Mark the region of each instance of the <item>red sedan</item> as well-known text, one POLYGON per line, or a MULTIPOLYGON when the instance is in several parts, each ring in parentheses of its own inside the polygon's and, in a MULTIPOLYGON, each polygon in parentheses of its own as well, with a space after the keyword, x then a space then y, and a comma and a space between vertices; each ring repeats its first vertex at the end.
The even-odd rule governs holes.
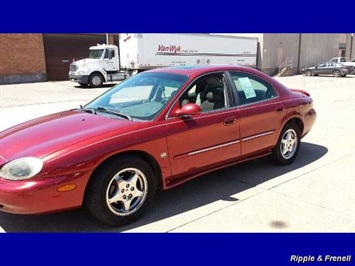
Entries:
POLYGON ((157 189, 168 189, 205 173, 243 161, 269 155, 276 164, 286 165, 294 161, 300 149, 300 141, 310 130, 316 118, 313 102, 309 94, 305 91, 287 88, 274 79, 254 69, 244 67, 224 66, 208 66, 204 67, 177 67, 157 69, 139 74, 123 82, 81 108, 53 114, 18 125, 0 133, 0 211, 22 214, 44 213, 81 207, 84 203, 95 217, 108 225, 120 225, 133 221, 147 209, 157 189))

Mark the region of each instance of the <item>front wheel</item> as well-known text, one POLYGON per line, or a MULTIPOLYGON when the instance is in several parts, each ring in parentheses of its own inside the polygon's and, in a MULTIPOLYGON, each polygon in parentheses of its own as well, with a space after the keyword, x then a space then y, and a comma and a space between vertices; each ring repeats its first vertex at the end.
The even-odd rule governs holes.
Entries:
POLYGON ((298 127, 293 123, 287 123, 282 130, 277 143, 275 147, 273 148, 272 152, 271 157, 275 163, 282 165, 286 165, 291 163, 294 161, 298 154, 300 146, 300 133, 298 127))
POLYGON ((156 179, 150 166, 143 160, 137 157, 129 156, 125 156, 105 164, 95 171, 89 182, 85 197, 85 202, 89 210, 97 219, 106 224, 113 226, 120 226, 132 222, 142 215, 154 198, 156 187, 156 179))
POLYGON ((306 76, 312 76, 312 71, 311 70, 307 70, 305 73, 306 76))
POLYGON ((94 73, 90 75, 89 80, 90 87, 97 88, 97 87, 101 87, 104 81, 103 76, 101 74, 97 73, 94 73))

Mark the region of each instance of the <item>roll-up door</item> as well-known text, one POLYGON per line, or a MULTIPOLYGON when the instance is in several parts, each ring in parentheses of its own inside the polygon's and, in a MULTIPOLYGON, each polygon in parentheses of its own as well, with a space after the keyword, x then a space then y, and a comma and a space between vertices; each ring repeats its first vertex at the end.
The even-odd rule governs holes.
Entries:
POLYGON ((69 65, 73 62, 82 59, 87 58, 89 54, 89 47, 94 45, 106 43, 106 34, 43 34, 47 76, 48 81, 68 80, 69 65))

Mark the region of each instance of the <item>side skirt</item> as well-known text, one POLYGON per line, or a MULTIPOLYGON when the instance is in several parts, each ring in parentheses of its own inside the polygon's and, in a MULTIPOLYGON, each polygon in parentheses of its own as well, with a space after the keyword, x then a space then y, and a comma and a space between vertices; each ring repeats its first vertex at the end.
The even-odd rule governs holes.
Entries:
POLYGON ((256 155, 246 158, 244 158, 234 161, 215 167, 204 171, 199 172, 199 173, 179 178, 171 180, 165 181, 163 185, 163 190, 166 190, 174 187, 193 179, 199 176, 204 175, 211 172, 228 167, 244 162, 248 161, 267 156, 271 154, 271 151, 265 151, 267 152, 260 153, 256 155))

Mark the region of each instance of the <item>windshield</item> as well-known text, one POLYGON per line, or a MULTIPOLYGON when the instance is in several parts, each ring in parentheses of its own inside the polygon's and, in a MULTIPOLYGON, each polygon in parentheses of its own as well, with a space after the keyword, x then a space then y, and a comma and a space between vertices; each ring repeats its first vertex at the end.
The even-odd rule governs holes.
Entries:
POLYGON ((133 119, 144 120, 153 120, 175 94, 182 86, 187 79, 187 76, 165 73, 152 72, 150 73, 141 73, 121 83, 88 104, 83 108, 96 109, 102 109, 102 107, 127 115, 133 119))
POLYGON ((100 59, 104 50, 102 49, 100 50, 90 50, 89 58, 96 59, 100 59))

